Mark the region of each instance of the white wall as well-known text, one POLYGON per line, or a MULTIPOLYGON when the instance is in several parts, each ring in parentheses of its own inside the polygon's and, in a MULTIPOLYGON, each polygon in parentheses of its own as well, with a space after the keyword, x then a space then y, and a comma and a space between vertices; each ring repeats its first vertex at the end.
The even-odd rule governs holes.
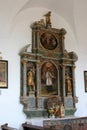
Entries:
POLYGON ((87 2, 86 0, 80 1, 82 0, 74 0, 74 17, 75 25, 76 33, 78 48, 79 53, 78 54, 78 61, 76 65, 77 65, 76 72, 76 93, 79 98, 78 99, 79 101, 77 105, 77 110, 75 114, 77 116, 87 116, 87 93, 85 93, 84 82, 84 70, 87 70, 87 48, 86 50, 87 46, 87 28, 86 30, 87 24, 87 19, 86 15, 87 9, 87 2))
MULTIPOLYGON (((8 35, 5 36, 7 37, 1 37, 0 35, 0 51, 2 52, 2 56, 4 60, 8 60, 8 89, 1 89, 0 92, 1 92, 0 99, 0 124, 3 124, 7 122, 10 126, 13 126, 17 128, 20 128, 21 124, 27 120, 28 120, 23 112, 23 107, 20 103, 20 58, 19 53, 21 48, 26 45, 30 43, 31 43, 31 31, 30 24, 31 26, 32 22, 37 21, 43 18, 43 14, 47 13, 49 10, 50 9, 42 8, 27 8, 27 9, 19 11, 12 21, 10 30, 8 35)), ((84 83, 83 70, 86 70, 87 63, 86 59, 87 57, 85 53, 84 54, 79 52, 79 45, 77 44, 77 40, 75 35, 71 28, 70 24, 61 16, 57 14, 51 10, 52 12, 52 26, 56 28, 65 28, 67 32, 65 39, 65 46, 68 51, 72 51, 76 52, 79 58, 76 64, 76 94, 78 97, 79 102, 78 102, 77 106, 77 110, 75 114, 77 116, 87 116, 87 95, 84 91, 84 83)))

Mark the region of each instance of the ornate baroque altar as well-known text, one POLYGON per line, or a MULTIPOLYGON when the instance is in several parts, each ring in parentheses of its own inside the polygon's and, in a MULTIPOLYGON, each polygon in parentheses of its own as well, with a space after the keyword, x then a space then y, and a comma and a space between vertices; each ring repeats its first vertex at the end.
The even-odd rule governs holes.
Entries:
POLYGON ((56 97, 58 102, 58 105, 61 101, 63 103, 65 110, 65 115, 73 115, 76 110, 77 96, 76 98, 75 87, 75 62, 76 62, 78 58, 75 52, 68 52, 65 48, 65 44, 64 42, 66 31, 64 28, 59 29, 55 28, 52 28, 51 19, 51 12, 49 12, 45 15, 45 20, 43 19, 39 20, 41 21, 36 21, 31 25, 32 33, 32 48, 30 53, 29 50, 28 52, 30 45, 25 46, 23 50, 20 52, 21 64, 21 87, 20 100, 24 107, 23 111, 25 112, 28 117, 44 117, 48 116, 47 108, 47 104, 48 98, 52 97, 56 97))

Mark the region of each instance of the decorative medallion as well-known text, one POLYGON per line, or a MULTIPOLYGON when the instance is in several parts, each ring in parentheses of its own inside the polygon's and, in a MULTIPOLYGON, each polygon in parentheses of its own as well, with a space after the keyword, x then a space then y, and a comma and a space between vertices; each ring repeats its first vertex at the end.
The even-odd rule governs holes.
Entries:
POLYGON ((52 34, 48 32, 44 33, 43 33, 40 38, 41 43, 44 48, 50 50, 54 50, 57 46, 57 41, 56 37, 52 34))

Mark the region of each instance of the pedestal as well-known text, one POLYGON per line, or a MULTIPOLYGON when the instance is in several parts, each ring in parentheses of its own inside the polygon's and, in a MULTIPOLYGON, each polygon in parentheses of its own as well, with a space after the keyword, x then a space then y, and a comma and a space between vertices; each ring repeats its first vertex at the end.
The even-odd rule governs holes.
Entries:
POLYGON ((35 97, 35 92, 33 91, 29 91, 29 97, 35 97))

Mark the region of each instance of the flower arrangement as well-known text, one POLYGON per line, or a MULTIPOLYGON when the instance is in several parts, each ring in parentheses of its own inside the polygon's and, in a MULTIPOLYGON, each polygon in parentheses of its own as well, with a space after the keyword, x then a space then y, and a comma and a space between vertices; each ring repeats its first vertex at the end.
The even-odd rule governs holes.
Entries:
POLYGON ((60 117, 60 106, 53 103, 52 105, 53 106, 48 109, 50 119, 51 118, 60 117))
POLYGON ((53 106, 48 109, 49 115, 50 118, 63 117, 65 116, 65 110, 62 102, 61 105, 58 105, 53 103, 52 105, 53 106))

